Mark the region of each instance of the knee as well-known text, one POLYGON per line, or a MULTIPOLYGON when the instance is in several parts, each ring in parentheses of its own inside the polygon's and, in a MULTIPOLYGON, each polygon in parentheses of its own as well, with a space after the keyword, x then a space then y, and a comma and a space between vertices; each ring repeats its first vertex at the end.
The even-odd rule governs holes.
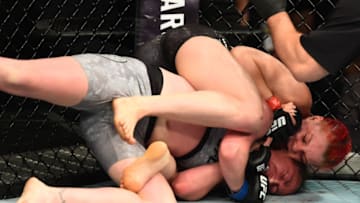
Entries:
POLYGON ((256 105, 255 102, 250 104, 249 105, 247 109, 250 109, 250 112, 245 122, 247 126, 249 126, 248 130, 249 129, 248 133, 252 135, 259 136, 257 135, 261 136, 265 134, 270 127, 272 122, 272 116, 273 116, 272 112, 269 108, 266 103, 261 100, 259 105, 256 105))
POLYGON ((273 113, 266 103, 267 102, 262 102, 262 107, 260 111, 250 119, 250 125, 252 124, 254 130, 250 133, 255 136, 256 139, 262 138, 267 132, 271 126, 273 119, 273 113))

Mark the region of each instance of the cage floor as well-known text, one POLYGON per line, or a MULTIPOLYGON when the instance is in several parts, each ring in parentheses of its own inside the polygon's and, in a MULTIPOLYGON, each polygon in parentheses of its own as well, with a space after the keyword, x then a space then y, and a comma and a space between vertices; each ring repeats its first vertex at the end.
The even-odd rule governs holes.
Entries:
MULTIPOLYGON (((265 202, 282 203, 284 202, 289 203, 302 203, 306 202, 327 203, 360 203, 360 181, 336 180, 307 180, 303 188, 300 192, 295 195, 283 196, 269 196, 265 202)), ((231 202, 231 201, 216 194, 215 193, 211 194, 206 198, 198 202, 204 203, 231 202)), ((17 198, 12 199, 8 199, 0 200, 0 203, 16 203, 17 198)), ((178 201, 178 203, 192 203, 189 201, 178 201)))

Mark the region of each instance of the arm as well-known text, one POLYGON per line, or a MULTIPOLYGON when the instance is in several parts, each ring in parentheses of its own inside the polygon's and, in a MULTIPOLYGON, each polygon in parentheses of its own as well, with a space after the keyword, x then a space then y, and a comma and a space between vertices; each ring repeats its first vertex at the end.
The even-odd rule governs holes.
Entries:
POLYGON ((297 80, 304 82, 309 82, 318 80, 329 74, 303 47, 300 41, 301 33, 297 31, 286 11, 286 0, 249 0, 255 5, 258 12, 266 21, 268 25, 275 49, 275 51, 281 60, 292 73, 297 80))
POLYGON ((193 201, 198 200, 202 198, 206 195, 219 183, 223 180, 221 172, 218 163, 214 163, 212 164, 208 164, 193 168, 180 172, 172 182, 171 184, 176 196, 189 201, 193 201))
POLYGON ((254 136, 245 136, 238 132, 232 131, 228 131, 221 142, 218 154, 219 154, 219 161, 221 172, 223 175, 224 179, 230 190, 234 192, 239 191, 243 184, 245 179, 245 171, 252 143, 254 142, 254 136))
POLYGON ((312 103, 312 99, 310 91, 306 84, 302 82, 298 82, 284 65, 274 57, 264 52, 253 48, 242 46, 238 46, 231 50, 232 54, 235 58, 250 74, 254 80, 263 98, 267 99, 274 95, 278 97, 282 103, 292 102, 300 109, 301 113, 305 116, 310 114, 312 103))
POLYGON ((280 59, 292 73, 297 80, 305 82, 310 82, 318 80, 324 77, 329 74, 309 53, 305 50, 300 42, 300 38, 302 34, 297 31, 294 26, 289 16, 286 12, 280 12, 270 17, 269 17, 267 21, 275 49, 276 53, 280 59))

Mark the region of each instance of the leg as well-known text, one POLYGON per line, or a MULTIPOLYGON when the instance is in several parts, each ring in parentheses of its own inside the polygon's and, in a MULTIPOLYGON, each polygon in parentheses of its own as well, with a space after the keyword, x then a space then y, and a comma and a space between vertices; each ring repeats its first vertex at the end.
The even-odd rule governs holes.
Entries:
POLYGON ((243 114, 243 108, 235 98, 224 94, 211 91, 196 91, 191 93, 175 94, 171 95, 140 97, 130 97, 114 99, 113 103, 114 115, 114 123, 123 139, 129 141, 132 139, 135 126, 138 120, 146 116, 158 116, 166 119, 195 124, 205 126, 226 128, 244 132, 244 134, 253 132, 247 127, 262 120, 254 120, 259 119, 257 116, 247 117, 247 114, 243 114))
MULTIPOLYGON (((156 202, 163 203, 168 202, 172 203, 176 202, 176 200, 172 190, 168 182, 161 173, 157 173, 146 182, 145 183, 145 184, 137 194, 144 199, 150 202, 156 202), (161 194, 163 195, 158 195, 158 191, 163 191, 165 192, 161 194)), ((126 160, 127 162, 126 164, 120 163, 118 162, 114 164, 109 168, 108 173, 111 177, 113 180, 118 181, 116 180, 121 180, 123 175, 124 170, 133 163, 134 159, 130 160, 126 160)), ((128 191, 130 190, 125 190, 128 191)))
POLYGON ((41 59, 25 60, 21 60, 0 57, 0 90, 10 94, 44 100, 48 102, 60 105, 69 106, 79 103, 86 94, 88 83, 87 78, 80 64, 72 57, 61 57, 41 59))
POLYGON ((172 179, 176 174, 176 164, 174 159, 171 155, 165 143, 160 141, 156 141, 151 144, 147 149, 144 155, 138 158, 129 166, 125 168, 122 177, 120 185, 126 189, 131 191, 136 192, 140 191, 141 189, 151 177, 160 172, 168 180, 172 179))
POLYGON ((136 202, 138 203, 145 202, 140 196, 124 189, 107 187, 105 188, 74 188, 54 187, 48 186, 36 178, 32 177, 27 182, 24 189, 22 194, 17 202, 18 203, 37 203, 41 202, 46 203, 69 203, 84 202, 91 203, 106 202, 110 203, 125 202, 136 202))
MULTIPOLYGON (((135 160, 135 157, 143 156, 145 150, 141 144, 143 141, 145 136, 144 129, 146 132, 147 124, 146 119, 139 122, 139 125, 137 129, 138 134, 136 136, 138 142, 133 145, 130 145, 121 139, 119 135, 116 132, 112 123, 113 114, 111 106, 107 105, 95 112, 83 112, 80 125, 84 135, 87 144, 93 152, 95 156, 112 179, 118 184, 119 184, 124 174, 124 170, 135 160)), ((171 189, 166 179, 160 173, 154 174, 153 177, 146 177, 148 180, 138 193, 141 198, 153 202, 175 202, 175 199, 171 189), (157 189, 165 190, 164 195, 158 195, 156 191, 157 189)))
POLYGON ((197 36, 189 39, 181 46, 176 55, 175 61, 178 72, 191 83, 194 88, 198 90, 212 90, 225 93, 235 97, 243 108, 243 113, 249 118, 256 116, 260 118, 263 116, 262 105, 262 99, 254 82, 250 76, 237 62, 226 48, 217 40, 203 36, 197 36))
POLYGON ((155 177, 150 180, 138 194, 122 188, 114 187, 92 188, 76 188, 54 187, 48 186, 35 178, 31 178, 27 181, 22 194, 17 203, 37 203, 41 202, 46 203, 93 203, 104 202, 111 203, 126 202, 143 203, 147 202, 162 203, 177 203, 173 193, 165 180, 160 177, 155 177), (155 192, 161 190, 162 196, 155 192))

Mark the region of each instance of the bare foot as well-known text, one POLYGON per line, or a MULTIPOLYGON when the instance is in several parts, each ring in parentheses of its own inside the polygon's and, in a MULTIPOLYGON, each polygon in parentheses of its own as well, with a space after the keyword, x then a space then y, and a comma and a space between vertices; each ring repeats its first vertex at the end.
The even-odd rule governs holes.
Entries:
POLYGON ((125 187, 124 188, 134 192, 139 192, 147 181, 157 173, 161 172, 163 169, 169 165, 172 159, 169 151, 167 146, 164 142, 160 141, 156 141, 151 144, 148 148, 143 156, 137 159, 130 165, 124 170, 122 178, 120 182, 121 187, 125 187))
POLYGON ((144 115, 142 113, 141 106, 139 101, 140 101, 138 97, 127 97, 125 98, 117 98, 113 100, 114 119, 114 123, 116 128, 122 139, 129 143, 130 144, 134 144, 136 143, 136 139, 134 137, 134 130, 137 123, 144 115))
POLYGON ((36 178, 35 177, 31 177, 26 183, 24 187, 24 189, 17 203, 35 203, 44 202, 48 203, 50 202, 57 203, 61 203, 61 200, 58 193, 57 194, 57 190, 53 188, 48 186, 36 178))

